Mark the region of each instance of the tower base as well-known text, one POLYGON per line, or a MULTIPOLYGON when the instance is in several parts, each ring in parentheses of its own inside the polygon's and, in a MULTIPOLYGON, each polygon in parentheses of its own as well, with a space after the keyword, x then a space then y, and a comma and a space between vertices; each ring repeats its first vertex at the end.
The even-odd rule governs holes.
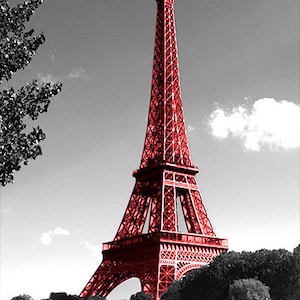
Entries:
POLYGON ((199 268, 209 263, 212 259, 228 249, 227 240, 219 238, 196 234, 185 234, 170 232, 159 232, 157 233, 143 234, 132 238, 124 239, 103 244, 103 260, 102 262, 80 295, 83 299, 92 296, 98 295, 105 297, 117 286, 128 279, 135 277, 140 279, 142 291, 153 296, 153 300, 158 300, 168 287, 174 280, 178 280, 185 274, 193 269, 199 268))

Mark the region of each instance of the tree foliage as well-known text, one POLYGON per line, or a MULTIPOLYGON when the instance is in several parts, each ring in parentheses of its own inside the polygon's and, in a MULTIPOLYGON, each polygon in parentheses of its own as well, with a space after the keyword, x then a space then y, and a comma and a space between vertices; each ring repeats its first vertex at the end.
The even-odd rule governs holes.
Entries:
POLYGON ((229 287, 229 300, 266 300, 270 299, 269 288, 270 287, 265 286, 261 281, 251 278, 249 279, 244 279, 234 280, 234 281, 229 287))
POLYGON ((75 295, 68 295, 67 293, 63 292, 56 293, 52 292, 49 297, 49 300, 78 300, 80 299, 79 296, 75 295))
POLYGON ((88 300, 104 300, 107 298, 97 295, 95 296, 91 296, 85 299, 88 300))
POLYGON ((12 300, 33 300, 33 299, 30 295, 24 294, 22 295, 16 296, 11 299, 12 300))
POLYGON ((131 295, 130 300, 151 300, 152 298, 152 296, 143 292, 144 291, 140 291, 133 295, 131 295))
POLYGON ((290 300, 293 300, 300 299, 300 244, 294 249, 293 254, 293 255, 295 259, 296 270, 298 270, 298 276, 296 276, 295 283, 293 287, 293 298, 290 300))
MULTIPOLYGON (((2 186, 14 181, 13 172, 20 170, 22 164, 27 164, 30 159, 34 159, 42 153, 40 145, 40 141, 45 140, 45 134, 42 129, 38 126, 34 128, 30 132, 26 131, 26 119, 36 120, 39 115, 47 111, 50 102, 50 98, 59 93, 61 89, 61 83, 43 83, 39 85, 37 80, 34 80, 17 90, 11 87, 0 90, 0 181, 2 186)), ((10 80, 15 72, 23 69, 28 65, 38 49, 45 41, 45 37, 43 33, 34 36, 34 29, 26 30, 25 25, 38 7, 42 4, 43 0, 30 0, 11 8, 6 0, 0 0, 0 83, 10 80)))
POLYGON ((270 295, 272 300, 295 300, 299 299, 300 285, 300 268, 297 262, 300 256, 295 255, 298 251, 293 254, 286 250, 281 249, 277 250, 269 250, 263 249, 255 252, 231 252, 225 253, 215 258, 208 266, 195 270, 187 275, 181 280, 175 282, 176 288, 171 285, 167 292, 162 296, 162 300, 174 299, 187 300, 185 299, 202 300, 221 300, 228 299, 230 286, 236 280, 248 278, 253 278, 258 280, 270 288, 270 295))

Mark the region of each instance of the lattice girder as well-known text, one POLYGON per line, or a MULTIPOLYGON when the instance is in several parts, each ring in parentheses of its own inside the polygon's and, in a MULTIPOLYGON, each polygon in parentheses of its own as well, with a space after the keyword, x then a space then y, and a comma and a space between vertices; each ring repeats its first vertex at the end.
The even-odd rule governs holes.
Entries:
POLYGON ((173 281, 178 279, 187 272, 191 270, 203 266, 213 259, 212 258, 221 253, 226 249, 226 240, 202 236, 201 241, 197 235, 164 232, 159 233, 145 234, 127 239, 114 241, 103 245, 103 261, 94 274, 82 292, 80 296, 84 298, 91 296, 99 295, 105 297, 117 286, 128 279, 135 277, 140 278, 141 287, 144 292, 152 295, 154 299, 160 299, 162 294, 173 281))
POLYGON ((142 234, 144 229, 148 227, 148 232, 169 231, 178 232, 178 217, 177 198, 179 197, 186 225, 188 232, 193 233, 215 236, 213 229, 201 197, 195 176, 195 169, 185 169, 179 168, 175 165, 165 164, 149 172, 135 173, 136 183, 131 196, 123 218, 116 235, 115 240, 126 238, 142 234), (150 211, 149 223, 145 224, 149 209, 150 211))
POLYGON ((184 114, 182 104, 179 73, 174 11, 173 5, 173 1, 157 0, 158 8, 157 14, 154 55, 152 75, 152 84, 150 104, 148 118, 148 123, 146 131, 146 135, 140 168, 144 168, 158 164, 164 161, 188 166, 192 165, 190 153, 188 146, 186 131, 184 121, 184 114))
POLYGON ((159 300, 162 294, 174 280, 180 279, 185 273, 209 263, 213 258, 228 249, 227 240, 216 237, 202 200, 196 178, 198 170, 192 163, 187 137, 181 96, 173 0, 156 0, 157 4, 156 26, 151 94, 145 140, 139 169, 133 172, 136 181, 121 223, 115 237, 112 242, 103 244, 103 261, 81 293, 81 297, 85 298, 93 295, 99 295, 105 297, 117 286, 124 281, 132 277, 136 277, 140 279, 142 290, 152 295, 154 300, 159 300), (186 227, 188 233, 179 233, 178 214, 181 208, 186 227))

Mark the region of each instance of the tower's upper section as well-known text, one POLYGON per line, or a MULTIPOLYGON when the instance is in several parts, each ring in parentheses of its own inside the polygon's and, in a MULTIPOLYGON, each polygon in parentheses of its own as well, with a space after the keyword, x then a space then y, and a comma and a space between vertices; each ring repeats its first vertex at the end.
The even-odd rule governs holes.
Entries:
POLYGON ((188 146, 181 95, 179 71, 174 11, 174 0, 157 0, 157 12, 155 42, 153 66, 151 95, 146 134, 140 169, 156 166, 165 163, 169 163, 188 167, 192 166, 190 151, 188 146))

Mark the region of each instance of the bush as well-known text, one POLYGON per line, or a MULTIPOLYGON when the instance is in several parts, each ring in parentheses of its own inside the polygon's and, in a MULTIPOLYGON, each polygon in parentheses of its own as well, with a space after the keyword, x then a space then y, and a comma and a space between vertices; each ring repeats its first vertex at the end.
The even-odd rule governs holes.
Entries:
POLYGON ((296 248, 293 254, 285 249, 273 250, 268 250, 264 249, 253 252, 233 252, 224 253, 216 258, 207 266, 192 272, 180 281, 173 283, 177 286, 173 289, 173 284, 169 287, 168 291, 163 295, 162 300, 176 299, 185 300, 221 300, 228 299, 229 293, 229 288, 236 280, 248 278, 253 278, 258 280, 270 288, 270 295, 272 300, 299 300, 300 290, 300 251, 296 248))
POLYGON ((251 278, 249 279, 242 279, 236 280, 230 285, 229 290, 229 300, 265 300, 270 299, 269 288, 270 287, 265 286, 261 281, 251 278))
POLYGON ((152 296, 148 294, 146 294, 143 292, 139 292, 133 295, 131 295, 130 300, 152 300, 152 296))
POLYGON ((22 295, 20 295, 12 298, 11 300, 33 300, 33 299, 30 295, 24 294, 22 295))

